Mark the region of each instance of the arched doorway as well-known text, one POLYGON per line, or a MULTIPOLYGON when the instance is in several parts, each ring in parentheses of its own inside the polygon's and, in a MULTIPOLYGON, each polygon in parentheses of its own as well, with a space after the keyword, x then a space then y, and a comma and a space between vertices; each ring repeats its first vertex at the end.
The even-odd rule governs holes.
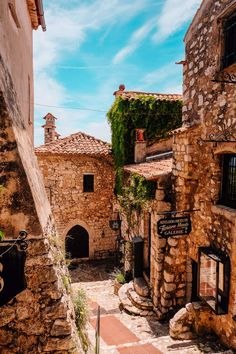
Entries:
POLYGON ((66 236, 65 243, 66 258, 85 258, 89 257, 89 235, 86 229, 79 225, 74 225, 68 232, 66 236))

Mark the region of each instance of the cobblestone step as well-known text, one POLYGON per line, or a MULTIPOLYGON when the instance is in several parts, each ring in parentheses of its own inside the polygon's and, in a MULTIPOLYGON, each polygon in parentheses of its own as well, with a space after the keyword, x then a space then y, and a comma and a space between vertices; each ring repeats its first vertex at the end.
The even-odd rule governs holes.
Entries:
POLYGON ((129 288, 127 291, 127 295, 129 299, 132 303, 135 306, 142 310, 152 311, 153 309, 153 304, 150 298, 139 296, 133 288, 129 288))
POLYGON ((130 314, 142 316, 156 317, 156 315, 154 311, 145 309, 141 309, 135 306, 134 305, 129 299, 127 294, 130 289, 133 289, 133 285, 131 281, 130 283, 126 284, 123 285, 119 290, 118 294, 120 301, 120 308, 124 310, 130 314))
POLYGON ((133 285, 135 290, 137 294, 143 297, 149 297, 150 295, 150 291, 148 286, 144 278, 142 277, 138 277, 140 278, 134 278, 133 285))

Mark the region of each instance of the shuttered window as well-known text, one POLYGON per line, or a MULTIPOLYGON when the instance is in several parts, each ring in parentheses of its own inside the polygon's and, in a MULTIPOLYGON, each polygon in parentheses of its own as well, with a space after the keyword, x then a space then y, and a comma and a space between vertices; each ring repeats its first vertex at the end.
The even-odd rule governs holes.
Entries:
POLYGON ((90 174, 87 174, 83 176, 83 192, 94 192, 94 175, 90 174))
POLYGON ((224 47, 223 68, 229 67, 231 65, 235 63, 236 63, 236 13, 234 13, 231 17, 226 20, 224 27, 224 36, 225 40, 224 47))

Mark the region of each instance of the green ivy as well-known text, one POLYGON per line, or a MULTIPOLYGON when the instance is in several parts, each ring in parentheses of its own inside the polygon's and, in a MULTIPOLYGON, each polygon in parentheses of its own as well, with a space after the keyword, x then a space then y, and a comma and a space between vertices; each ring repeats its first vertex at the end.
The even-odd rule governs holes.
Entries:
POLYGON ((139 95, 138 98, 128 100, 121 97, 118 97, 107 114, 108 120, 110 124, 112 133, 112 145, 113 153, 116 169, 116 191, 118 195, 122 193, 123 176, 122 167, 126 164, 130 164, 134 162, 134 153, 135 131, 136 128, 146 129, 145 134, 147 140, 151 142, 160 139, 168 137, 170 131, 180 127, 182 122, 182 101, 157 101, 154 97, 150 96, 139 95))
POLYGON ((4 238, 4 233, 1 229, 0 231, 0 240, 1 242, 4 238))
POLYGON ((133 222, 132 215, 135 210, 139 215, 147 204, 148 201, 154 198, 155 194, 156 186, 156 182, 147 180, 143 177, 136 174, 132 174, 129 178, 126 184, 122 189, 122 193, 119 196, 119 201, 122 211, 126 216, 127 221, 129 229, 129 232, 134 227, 133 222))

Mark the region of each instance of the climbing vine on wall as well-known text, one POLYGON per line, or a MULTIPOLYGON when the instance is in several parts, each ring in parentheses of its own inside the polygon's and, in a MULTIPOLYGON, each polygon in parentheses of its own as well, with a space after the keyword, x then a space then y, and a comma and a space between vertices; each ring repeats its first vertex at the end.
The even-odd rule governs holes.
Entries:
POLYGON ((122 212, 126 215, 126 219, 128 224, 128 233, 130 233, 130 230, 134 228, 134 220, 132 217, 134 211, 136 211, 138 215, 146 208, 147 202, 153 198, 155 194, 156 186, 156 182, 147 180, 143 177, 136 174, 132 174, 129 178, 124 187, 123 186, 121 195, 119 197, 119 201, 122 212))
POLYGON ((142 128, 146 129, 145 134, 147 141, 153 141, 168 137, 169 132, 181 126, 182 118, 182 101, 159 101, 151 96, 140 95, 138 98, 128 100, 121 97, 117 97, 107 115, 111 127, 112 135, 112 145, 113 153, 116 169, 116 190, 118 194, 122 194, 122 184, 123 178, 122 165, 133 163, 134 159, 134 153, 135 131, 136 128, 142 128))

